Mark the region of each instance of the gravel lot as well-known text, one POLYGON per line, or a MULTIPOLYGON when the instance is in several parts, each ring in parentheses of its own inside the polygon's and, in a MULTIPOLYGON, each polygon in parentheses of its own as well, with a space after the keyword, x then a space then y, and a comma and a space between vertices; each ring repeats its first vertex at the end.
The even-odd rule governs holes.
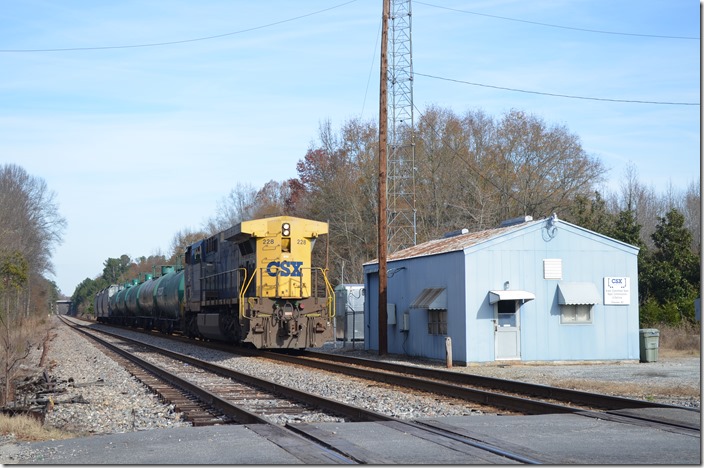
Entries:
MULTIPOLYGON (((56 394, 51 411, 47 411, 45 424, 75 433, 80 436, 145 430, 188 425, 171 407, 161 402, 144 386, 95 347, 86 339, 62 325, 56 324, 55 335, 48 348, 49 373, 66 388, 66 393, 56 394)), ((540 364, 486 365, 462 367, 455 366, 452 370, 550 385, 554 385, 694 407, 700 407, 700 357, 668 357, 661 352, 658 362, 642 363, 635 362, 583 364, 540 364)), ((193 346, 172 343, 171 347, 177 351, 216 361, 220 364, 248 372, 282 384, 292 386, 401 418, 483 415, 482 408, 445 404, 430 397, 401 395, 386 389, 358 382, 349 377, 319 379, 315 374, 276 363, 266 363, 193 346)), ((22 463, 23 458, 11 435, 0 439, 0 463, 22 463)), ((324 351, 349 354, 379 360, 375 353, 364 352, 360 343, 355 348, 338 346, 325 346, 324 351)), ((444 368, 444 363, 405 359, 399 356, 384 356, 385 360, 444 368)), ((163 342, 167 340, 139 335, 141 340, 163 342)))

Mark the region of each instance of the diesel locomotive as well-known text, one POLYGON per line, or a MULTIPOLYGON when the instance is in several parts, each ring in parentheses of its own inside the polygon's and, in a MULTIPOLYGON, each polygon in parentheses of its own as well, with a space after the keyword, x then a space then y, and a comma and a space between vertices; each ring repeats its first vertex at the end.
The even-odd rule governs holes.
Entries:
POLYGON ((242 222, 228 229, 186 247, 182 267, 163 266, 159 275, 147 275, 142 282, 135 280, 125 285, 111 285, 96 294, 94 302, 98 322, 161 330, 166 333, 180 332, 188 337, 229 342, 270 349, 298 349, 321 346, 333 338, 332 322, 335 310, 333 290, 327 278, 326 258, 313 266, 313 248, 318 237, 328 233, 328 223, 287 216, 280 216, 242 222))

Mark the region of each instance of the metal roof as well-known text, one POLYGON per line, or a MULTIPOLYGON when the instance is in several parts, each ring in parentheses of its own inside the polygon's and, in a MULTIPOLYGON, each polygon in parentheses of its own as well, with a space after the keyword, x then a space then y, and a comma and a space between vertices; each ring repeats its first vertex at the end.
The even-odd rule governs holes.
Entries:
MULTIPOLYGON (((524 228, 529 225, 535 224, 540 221, 532 221, 515 225, 458 235, 453 237, 438 239, 433 240, 407 248, 393 253, 388 256, 389 261, 446 253, 455 251, 459 251, 507 233, 524 228)), ((368 263, 378 263, 377 259, 368 263)))
POLYGON ((527 291, 519 290, 491 290, 489 303, 493 304, 499 301, 510 300, 518 300, 527 301, 535 299, 535 294, 527 291))
POLYGON ((408 308, 413 308, 435 310, 447 310, 447 296, 445 288, 425 288, 416 298, 408 308))
POLYGON ((595 285, 589 282, 560 282, 557 287, 558 295, 558 303, 562 305, 590 305, 599 304, 600 299, 600 295, 595 285))

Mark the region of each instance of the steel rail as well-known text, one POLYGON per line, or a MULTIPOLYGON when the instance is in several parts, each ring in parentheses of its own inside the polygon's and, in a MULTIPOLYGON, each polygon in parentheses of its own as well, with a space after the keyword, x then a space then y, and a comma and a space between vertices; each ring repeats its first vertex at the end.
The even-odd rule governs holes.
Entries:
MULTIPOLYGON (((251 356, 265 357, 280 361, 318 368, 322 370, 350 375, 442 395, 531 414, 564 413, 572 413, 587 417, 637 425, 649 425, 656 424, 665 430, 689 435, 700 433, 700 427, 692 424, 633 415, 612 414, 607 410, 650 408, 666 408, 699 412, 697 409, 561 388, 510 380, 447 371, 380 361, 305 350, 298 351, 296 355, 284 354, 277 352, 236 348, 219 343, 204 342, 199 345, 219 350, 251 356), (604 412, 572 407, 507 395, 502 395, 475 389, 468 389, 454 385, 447 384, 448 381, 465 385, 469 385, 556 400, 591 407, 601 408, 604 412), (335 366, 334 362, 366 367, 413 375, 418 375, 446 382, 444 384, 413 377, 399 376, 346 366, 335 366)), ((182 340, 191 344, 192 340, 182 340)))
POLYGON ((257 351, 253 354, 289 363, 302 365, 361 378, 446 396, 482 404, 530 414, 573 413, 584 409, 561 405, 509 395, 495 393, 477 389, 463 387, 451 384, 404 375, 385 373, 374 369, 344 366, 334 363, 277 353, 257 351))
POLYGON ((182 361, 194 366, 233 380, 249 385, 258 387, 269 392, 273 393, 340 415, 353 421, 364 422, 389 420, 386 416, 362 408, 347 404, 281 385, 268 380, 255 377, 235 370, 189 356, 184 354, 169 350, 120 335, 101 330, 91 329, 94 331, 136 344, 174 359, 182 361))
MULTIPOLYGON (((368 421, 395 424, 398 429, 405 427, 430 433, 512 460, 529 464, 539 464, 544 462, 521 453, 519 448, 512 447, 515 451, 505 449, 497 445, 441 429, 428 427, 411 421, 404 421, 399 419, 319 397, 293 389, 286 388, 272 382, 248 376, 224 367, 209 363, 117 334, 92 328, 88 326, 73 324, 73 328, 123 357, 153 373, 170 384, 182 388, 209 403, 236 421, 256 425, 251 428, 276 443, 276 439, 291 438, 291 432, 314 443, 324 451, 320 454, 295 452, 307 463, 321 463, 320 456, 325 461, 330 462, 329 458, 338 463, 366 463, 358 454, 332 445, 323 438, 318 438, 289 424, 284 427, 275 425, 255 414, 237 407, 213 394, 150 363, 132 355, 128 352, 96 336, 93 332, 104 334, 147 348, 180 360, 184 360, 190 364, 226 376, 230 374, 243 377, 254 385, 269 384, 269 389, 298 395, 304 398, 314 397, 306 403, 315 404, 322 403, 358 418, 359 421, 368 421)), ((384 459, 376 457, 377 462, 384 459)))
POLYGON ((669 408, 684 409, 690 411, 698 411, 695 409, 679 406, 589 392, 491 377, 407 365, 325 353, 306 351, 299 353, 299 357, 324 360, 381 369, 393 372, 409 374, 454 383, 530 395, 543 398, 607 409, 644 408, 669 408))
POLYGON ((174 375, 170 372, 160 367, 133 355, 120 347, 98 337, 92 333, 82 329, 82 326, 74 329, 87 336, 117 354, 149 372, 171 385, 189 393, 220 411, 225 415, 240 423, 249 423, 268 424, 268 421, 260 416, 238 407, 232 404, 212 393, 186 380, 174 375))

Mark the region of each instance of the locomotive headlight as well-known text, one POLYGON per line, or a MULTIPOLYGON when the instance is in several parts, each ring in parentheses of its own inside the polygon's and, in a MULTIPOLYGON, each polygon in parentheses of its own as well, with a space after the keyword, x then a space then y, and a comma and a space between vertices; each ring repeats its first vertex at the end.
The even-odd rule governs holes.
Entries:
POLYGON ((282 226, 282 236, 286 236, 286 237, 290 236, 290 224, 288 223, 283 223, 282 226))

